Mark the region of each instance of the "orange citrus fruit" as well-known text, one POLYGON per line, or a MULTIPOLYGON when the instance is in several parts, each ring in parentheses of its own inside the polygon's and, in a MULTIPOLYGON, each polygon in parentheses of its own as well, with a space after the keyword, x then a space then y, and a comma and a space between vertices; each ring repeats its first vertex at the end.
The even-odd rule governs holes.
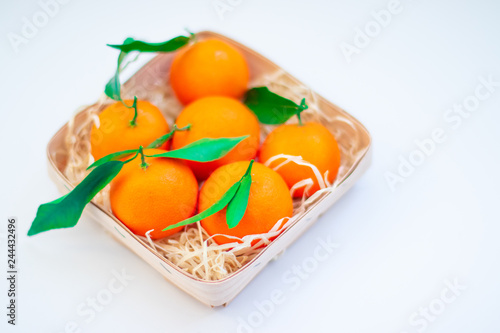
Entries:
MULTIPOLYGON (((274 156, 281 154, 296 156, 301 156, 303 160, 315 166, 319 171, 323 180, 325 172, 328 172, 327 180, 332 183, 337 175, 340 164, 340 152, 337 142, 334 137, 327 128, 320 124, 315 122, 309 122, 302 125, 296 124, 287 124, 279 126, 272 131, 266 138, 261 148, 260 155, 260 161, 264 163, 274 156)), ((315 182, 307 192, 305 196, 309 196, 321 189, 316 176, 311 168, 307 166, 297 164, 294 162, 289 162, 276 170, 283 178, 290 188, 295 184, 304 179, 310 178, 315 182)), ((268 165, 273 169, 286 160, 283 158, 279 158, 268 165)), ((304 187, 300 187, 294 193, 294 197, 302 197, 304 193, 304 187)))
MULTIPOLYGON (((260 163, 255 162, 251 171, 252 181, 248 203, 246 211, 242 219, 236 227, 229 229, 226 223, 226 208, 219 212, 202 220, 201 224, 209 235, 222 234, 241 238, 247 235, 259 234, 269 232, 280 219, 291 217, 293 213, 293 205, 287 185, 278 173, 260 163)), ((243 176, 249 165, 246 160, 225 165, 214 171, 201 188, 199 208, 200 212, 205 210, 218 201, 227 190, 243 176)), ((224 236, 214 236, 214 241, 219 244, 224 244, 238 241, 224 236)), ((258 240, 252 242, 254 245, 258 240)))
POLYGON ((207 178, 213 170, 222 165, 237 161, 250 160, 256 156, 260 140, 260 130, 259 123, 255 115, 243 104, 237 100, 232 98, 219 96, 201 98, 187 106, 179 115, 176 121, 176 125, 180 128, 191 124, 189 131, 180 131, 175 133, 172 142, 172 149, 178 149, 199 139, 206 138, 238 137, 248 135, 250 136, 241 142, 225 156, 218 160, 204 163, 187 161, 187 163, 192 169, 198 179, 202 180, 207 178))
MULTIPOLYGON (((194 213, 196 208, 198 191, 198 184, 191 170, 181 160, 158 157, 146 157, 145 160, 148 165, 146 169, 141 168, 141 159, 139 155, 132 161, 127 163, 111 183, 110 190, 110 201, 112 210, 115 216, 121 221, 136 235, 144 236, 147 231, 154 229, 150 234, 153 239, 165 237, 180 231, 182 227, 175 228, 167 231, 161 231, 166 227, 191 217, 194 213)), ((155 149, 145 149, 144 154, 149 155, 165 152, 165 150, 155 149)))
POLYGON ((233 47, 222 41, 214 39, 210 39, 197 42, 178 52, 172 63, 170 73, 170 82, 173 90, 178 98, 183 104, 187 104, 202 97, 220 95, 236 98, 240 98, 246 92, 249 79, 249 70, 245 59, 241 53, 233 47))
MULTIPOLYGON (((94 125, 91 130, 90 138, 91 146, 91 152, 95 160, 97 160, 109 154, 119 151, 130 149, 137 149, 141 145, 145 147, 152 143, 156 139, 165 134, 170 130, 167 122, 159 109, 148 101, 137 101, 138 115, 136 119, 136 125, 132 126, 130 123, 134 116, 134 109, 125 107, 121 102, 117 102, 104 109, 99 115, 99 129, 94 125)), ((133 105, 132 99, 123 101, 128 105, 133 105)), ((167 148, 165 145, 160 148, 167 148)))

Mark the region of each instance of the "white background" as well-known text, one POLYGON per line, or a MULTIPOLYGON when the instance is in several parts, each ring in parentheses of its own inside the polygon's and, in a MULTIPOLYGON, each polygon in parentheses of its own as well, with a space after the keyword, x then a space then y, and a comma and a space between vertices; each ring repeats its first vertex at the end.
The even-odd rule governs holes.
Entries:
POLYGON ((9 33, 21 35, 24 17, 30 21, 42 9, 36 1, 1 1, 0 19, 1 163, 1 268, 5 270, 5 227, 7 216, 18 216, 19 243, 18 326, 6 325, 6 280, 0 276, 1 332, 64 332, 68 322, 76 321, 81 332, 237 332, 240 318, 254 325, 245 331, 264 332, 439 332, 496 332, 500 331, 499 206, 499 128, 500 87, 456 128, 444 119, 448 109, 472 96, 482 77, 500 81, 499 1, 461 1, 401 0, 402 12, 392 16, 391 22, 348 62, 341 51, 342 42, 353 44, 357 28, 363 29, 373 21, 372 12, 387 8, 389 1, 309 1, 221 0, 232 8, 220 16, 211 1, 123 1, 71 0, 16 51, 9 41, 9 33), (185 26, 194 31, 207 29, 226 34, 270 58, 328 99, 347 110, 365 124, 373 136, 374 153, 373 164, 361 181, 276 261, 272 262, 227 308, 210 309, 167 282, 145 262, 112 239, 95 223, 84 216, 76 228, 49 232, 30 238, 25 236, 39 204, 60 196, 47 175, 45 151, 47 142, 79 106, 95 101, 113 72, 117 53, 104 45, 119 42, 128 36, 159 42, 183 33, 185 26), (385 178, 387 172, 397 173, 401 157, 406 159, 419 148, 414 141, 428 139, 435 128, 442 128, 446 135, 445 143, 439 143, 420 166, 392 191, 385 178), (135 278, 88 322, 77 311, 78 306, 108 287, 114 271, 124 270, 135 278), (284 277, 295 266, 310 261, 320 240, 331 239, 340 246, 295 288, 284 277), (259 314, 255 303, 268 301, 273 290, 283 291, 285 299, 266 316, 259 314), (467 287, 448 305, 439 300, 443 293, 450 297, 445 280, 467 287), (430 306, 437 315, 416 325, 410 318, 423 320, 417 312, 430 306))

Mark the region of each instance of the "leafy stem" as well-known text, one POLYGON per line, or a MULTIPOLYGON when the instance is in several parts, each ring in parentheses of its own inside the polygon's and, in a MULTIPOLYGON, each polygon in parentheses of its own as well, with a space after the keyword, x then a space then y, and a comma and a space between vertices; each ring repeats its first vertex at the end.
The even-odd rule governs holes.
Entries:
POLYGON ((189 130, 191 128, 191 124, 189 124, 181 128, 178 128, 177 124, 174 124, 173 127, 175 131, 182 131, 189 130))
POLYGON ((207 209, 192 217, 169 226, 161 231, 165 231, 197 222, 217 213, 224 209, 227 205, 226 216, 226 222, 229 229, 236 227, 244 216, 247 208, 251 185, 252 181, 251 176, 251 172, 254 160, 251 160, 245 174, 224 193, 220 199, 207 209))
POLYGON ((135 127, 137 124, 136 120, 138 115, 137 104, 137 98, 138 97, 134 96, 134 101, 132 106, 128 106, 122 101, 123 104, 128 108, 134 108, 134 115, 133 119, 129 122, 129 124, 131 127, 135 127))
MULTIPOLYGON (((200 139, 190 144, 178 149, 169 151, 162 153, 150 155, 143 155, 146 157, 164 157, 182 159, 200 162, 208 162, 216 160, 224 156, 241 142, 249 136, 241 136, 243 137, 223 138, 219 138, 215 139, 209 138, 200 139)), ((124 162, 127 163, 134 159, 139 155, 139 149, 133 149, 113 153, 103 157, 92 164, 87 168, 90 169, 95 168, 107 162, 114 160, 119 160, 129 155, 136 154, 130 159, 124 162)), ((167 139, 163 136, 162 138, 155 140, 155 142, 164 141, 159 143, 161 146, 167 139)), ((152 143, 148 148, 154 148, 156 147, 151 147, 152 143)))
MULTIPOLYGON (((133 60, 122 66, 122 62, 124 61, 127 56, 128 52, 121 51, 118 56, 117 62, 117 66, 115 72, 113 76, 107 83, 105 87, 105 94, 112 99, 116 101, 122 101, 121 92, 121 85, 119 76, 121 72, 128 64, 136 59, 133 60)), ((132 39, 128 38, 123 43, 131 42, 132 39)))
POLYGON ((140 146, 138 153, 140 154, 141 158, 141 163, 140 167, 144 170, 146 170, 147 169, 149 165, 145 160, 145 155, 143 151, 143 146, 140 146))
POLYGON ((192 32, 187 28, 185 28, 185 30, 189 35, 189 41, 194 42, 198 41, 197 40, 196 38, 196 34, 192 32))
POLYGON ((298 121, 300 126, 303 126, 303 123, 301 118, 301 114, 303 111, 308 109, 308 106, 305 101, 305 99, 304 97, 301 101, 300 105, 298 105, 297 110, 297 115, 298 121))
MULTIPOLYGON (((118 57, 115 73, 105 86, 105 94, 112 99, 116 101, 123 101, 121 95, 121 89, 120 74, 130 63, 135 61, 140 53, 147 52, 172 52, 189 43, 190 40, 194 39, 194 34, 190 33, 190 37, 182 36, 178 36, 164 42, 158 43, 149 43, 131 38, 126 38, 122 44, 113 45, 109 44, 107 45, 111 47, 120 50, 118 57), (138 51, 139 53, 135 58, 122 65, 131 51, 138 51)), ((131 126, 135 126, 135 117, 131 122, 131 126)), ((135 113, 137 116, 137 109, 136 104, 132 106, 135 108, 135 113)), ((131 107, 126 105, 129 109, 131 107)))
MULTIPOLYGON (((146 169, 147 165, 142 145, 139 149, 126 150, 108 155, 98 160, 90 166, 91 172, 68 194, 48 203, 40 205, 35 218, 29 230, 28 235, 30 236, 53 229, 62 228, 68 228, 76 225, 85 207, 94 197, 99 192, 115 178, 125 164, 130 162, 141 155, 141 168, 146 169), (134 156, 124 161, 120 160, 130 155, 134 156)), ((159 154, 150 155, 153 157, 166 157, 191 160, 201 162, 206 162, 215 160, 224 156, 248 136, 232 138, 202 139, 194 142, 182 148, 159 154)))
POLYGON ((154 141, 149 145, 148 144, 147 148, 156 148, 160 147, 167 141, 171 138, 176 131, 182 131, 189 130, 192 124, 188 124, 187 126, 180 128, 179 129, 175 123, 172 130, 168 133, 162 136, 154 141))

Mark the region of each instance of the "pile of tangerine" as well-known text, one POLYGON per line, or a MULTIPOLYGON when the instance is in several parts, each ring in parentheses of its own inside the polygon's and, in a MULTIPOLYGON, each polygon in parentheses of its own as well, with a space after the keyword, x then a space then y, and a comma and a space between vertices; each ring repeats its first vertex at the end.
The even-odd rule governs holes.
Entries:
MULTIPOLYGON (((276 155, 300 156, 303 160, 317 168, 332 183, 337 175, 340 163, 340 152, 335 138, 322 124, 311 122, 279 125, 260 143, 260 124, 258 118, 241 100, 248 88, 249 68, 243 55, 235 48, 220 40, 209 39, 195 42, 184 47, 176 54, 170 69, 169 82, 177 98, 185 106, 174 123, 177 129, 189 126, 188 130, 174 132, 172 140, 153 150, 145 150, 146 156, 172 149, 178 149, 203 138, 219 138, 248 136, 224 157, 211 162, 196 162, 157 157, 146 157, 147 169, 138 159, 126 164, 115 179, 111 182, 110 197, 111 208, 115 216, 137 235, 145 236, 148 231, 152 239, 164 238, 180 231, 181 227, 165 231, 163 229, 205 210, 219 200, 227 190, 243 176, 252 159, 257 159, 251 170, 252 181, 246 210, 239 224, 233 228, 227 227, 224 209, 202 220, 201 225, 217 244, 234 243, 236 237, 266 233, 279 221, 291 217, 294 212, 290 188, 305 179, 312 179, 313 183, 306 191, 303 187, 293 191, 293 197, 307 197, 319 190, 320 186, 311 168, 293 161, 273 170, 286 159, 276 155), (263 164, 273 158, 268 167, 263 164)), ((91 131, 91 152, 95 160, 112 153, 148 145, 157 138, 169 133, 170 127, 159 109, 148 101, 138 100, 137 113, 120 102, 113 103, 99 114, 99 127, 94 126, 91 131)), ((129 105, 133 101, 123 101, 129 105)))

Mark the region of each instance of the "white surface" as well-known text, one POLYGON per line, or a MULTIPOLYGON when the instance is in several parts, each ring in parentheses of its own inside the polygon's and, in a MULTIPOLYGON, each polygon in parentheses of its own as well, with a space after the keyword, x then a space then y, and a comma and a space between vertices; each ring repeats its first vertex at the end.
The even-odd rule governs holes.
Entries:
MULTIPOLYGON (((2 1, 0 16, 0 53, 2 104, 0 131, 3 156, 1 170, 1 219, 13 215, 19 217, 19 293, 18 326, 6 325, 5 309, 0 311, 2 332, 63 332, 70 321, 78 323, 81 332, 131 332, 135 331, 206 332, 237 332, 240 318, 256 326, 241 332, 419 332, 495 332, 500 330, 500 296, 498 188, 500 87, 455 129, 443 118, 448 108, 472 95, 482 75, 500 81, 499 6, 498 1, 423 1, 401 0, 402 12, 393 16, 391 22, 348 64, 339 47, 342 42, 353 43, 356 26, 362 28, 373 20, 369 13, 388 7, 389 1, 220 1, 236 5, 220 19, 211 1, 70 1, 16 53, 9 42, 8 32, 20 34, 24 17, 30 18, 40 10, 39 3, 32 1, 2 1), (78 106, 95 101, 112 73, 117 54, 104 44, 121 42, 127 35, 158 42, 182 33, 185 26, 194 31, 208 29, 226 34, 264 54, 330 100, 349 111, 367 126, 374 138, 374 165, 355 187, 330 210, 278 260, 270 264, 227 308, 209 309, 163 280, 155 271, 84 217, 74 229, 54 231, 31 238, 25 236, 39 204, 59 196, 46 173, 45 147, 51 136, 67 121, 78 106), (386 172, 397 172, 400 155, 407 158, 417 147, 414 141, 429 138, 435 128, 443 128, 447 139, 392 192, 385 179, 386 172), (89 297, 104 296, 115 271, 123 270, 134 277, 94 318, 77 310, 89 297), (294 265, 314 265, 314 249, 329 238, 340 246, 304 278, 292 278, 294 265), (442 294, 450 303, 423 328, 422 316, 410 321, 413 313, 431 305, 438 311, 442 294), (265 315, 259 315, 255 303, 265 303, 277 289, 285 299, 265 315), (444 281, 449 279, 467 287, 452 302, 444 281)), ((5 279, 0 279, 0 304, 7 302, 5 279)), ((5 237, 1 239, 0 260, 5 263, 5 237)), ((5 234, 5 222, 0 233, 5 234)))

